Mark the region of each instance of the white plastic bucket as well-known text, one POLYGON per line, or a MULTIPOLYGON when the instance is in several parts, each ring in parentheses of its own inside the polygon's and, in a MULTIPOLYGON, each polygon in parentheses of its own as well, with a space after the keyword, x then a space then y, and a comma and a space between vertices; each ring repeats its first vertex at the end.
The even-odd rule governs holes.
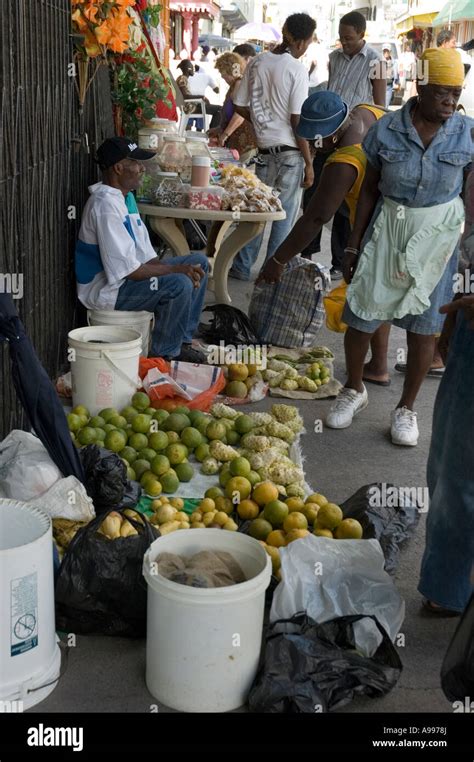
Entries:
POLYGON ((55 631, 53 552, 51 520, 42 510, 22 502, 0 498, 0 609, 2 613, 0 620, 0 704, 2 711, 19 711, 30 708, 48 696, 56 686, 60 671, 61 655, 55 631))
POLYGON ((138 331, 121 327, 103 326, 77 328, 68 333, 69 349, 74 351, 71 361, 72 396, 74 406, 81 404, 86 406, 93 416, 103 408, 113 407, 119 410, 130 403, 130 398, 141 384, 138 373, 141 344, 141 335, 138 331))
POLYGON ((101 310, 87 310, 87 319, 89 326, 97 326, 106 325, 130 328, 139 332, 142 337, 142 349, 141 353, 144 357, 148 357, 151 335, 154 324, 154 313, 146 311, 129 311, 113 310, 109 311, 101 310))
POLYGON ((168 707, 185 712, 225 712, 238 708, 245 703, 257 670, 261 646, 265 598, 271 575, 271 560, 262 545, 248 535, 219 529, 189 529, 171 533, 157 539, 150 547, 144 557, 143 573, 148 584, 146 667, 146 683, 151 694, 168 707), (188 557, 203 550, 228 551, 240 565, 247 579, 244 583, 213 589, 192 588, 170 581, 159 574, 159 564, 154 563, 161 553, 168 552, 188 557))

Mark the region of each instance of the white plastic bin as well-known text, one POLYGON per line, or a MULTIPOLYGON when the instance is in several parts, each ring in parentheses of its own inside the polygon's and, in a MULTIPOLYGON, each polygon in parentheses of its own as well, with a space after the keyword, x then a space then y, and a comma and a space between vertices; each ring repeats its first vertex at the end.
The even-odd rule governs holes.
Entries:
POLYGON ((113 407, 119 410, 129 404, 132 396, 141 384, 138 373, 142 338, 139 332, 131 329, 108 326, 76 328, 68 334, 72 387, 73 405, 84 404, 94 416, 103 408, 113 407))
POLYGON ((159 538, 151 545, 144 558, 143 572, 148 585, 146 668, 146 682, 151 694, 168 707, 185 712, 226 712, 244 705, 256 674, 261 646, 265 598, 271 575, 271 560, 262 545, 247 535, 220 529, 178 530, 159 538), (192 588, 171 581, 161 576, 156 559, 163 551, 189 557, 203 550, 228 551, 240 565, 247 579, 244 583, 213 589, 192 588))
POLYGON ((59 676, 61 657, 55 630, 53 555, 51 520, 44 512, 23 502, 0 498, 0 610, 2 614, 0 618, 0 704, 3 711, 16 711, 30 708, 44 699, 54 690, 59 676))
POLYGON ((142 356, 148 357, 151 335, 154 325, 154 313, 147 311, 102 310, 87 310, 87 318, 89 326, 99 326, 103 325, 129 328, 138 331, 142 337, 142 356))

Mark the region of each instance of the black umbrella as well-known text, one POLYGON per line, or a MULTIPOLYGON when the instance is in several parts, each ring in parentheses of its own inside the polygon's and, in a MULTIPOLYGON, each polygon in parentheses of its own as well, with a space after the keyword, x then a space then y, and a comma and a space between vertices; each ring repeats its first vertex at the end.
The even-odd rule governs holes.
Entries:
POLYGON ((0 341, 7 341, 10 349, 11 370, 13 381, 17 394, 28 417, 30 425, 47 450, 51 458, 64 476, 74 475, 79 481, 84 482, 84 473, 77 449, 72 441, 64 411, 55 389, 40 361, 20 319, 10 295, 0 293, 0 341))

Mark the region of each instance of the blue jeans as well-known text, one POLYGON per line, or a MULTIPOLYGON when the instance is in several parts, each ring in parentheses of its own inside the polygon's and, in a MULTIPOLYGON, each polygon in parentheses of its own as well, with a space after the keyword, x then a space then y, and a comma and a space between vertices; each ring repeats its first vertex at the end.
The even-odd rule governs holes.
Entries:
POLYGON ((180 354, 182 344, 191 342, 199 321, 205 296, 207 282, 208 260, 205 255, 197 253, 165 260, 167 263, 200 265, 207 275, 201 281, 199 288, 195 289, 191 280, 188 276, 180 273, 161 276, 156 280, 150 279, 139 281, 128 280, 120 287, 115 307, 116 310, 133 311, 149 311, 155 313, 155 325, 152 337, 151 355, 155 357, 175 357, 180 354))
POLYGON ((427 477, 430 494, 430 506, 427 519, 426 540, 418 590, 429 600, 445 608, 457 611, 463 611, 474 589, 471 579, 474 563, 474 477, 473 473, 474 453, 474 399, 473 388, 474 366, 474 330, 470 328, 463 314, 458 314, 455 334, 451 340, 447 364, 435 403, 432 436, 428 465, 427 477))
POLYGON ((386 107, 387 109, 390 105, 392 99, 393 91, 393 84, 391 85, 387 85, 386 88, 386 107))
MULTIPOLYGON (((286 219, 272 223, 267 253, 267 259, 271 257, 286 238, 295 224, 301 203, 302 191, 302 183, 304 172, 304 162, 301 152, 295 149, 294 152, 283 152, 277 155, 265 154, 259 154, 259 159, 261 163, 256 165, 256 173, 259 179, 266 184, 275 188, 280 193, 279 197, 286 215, 286 219)), ((263 237, 262 233, 243 248, 235 258, 232 265, 232 269, 245 277, 249 279, 251 269, 258 257, 263 237)))

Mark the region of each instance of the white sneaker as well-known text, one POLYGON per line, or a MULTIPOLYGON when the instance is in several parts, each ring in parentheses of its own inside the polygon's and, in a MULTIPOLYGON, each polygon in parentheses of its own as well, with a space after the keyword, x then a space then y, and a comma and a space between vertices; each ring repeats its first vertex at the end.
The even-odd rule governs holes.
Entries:
POLYGON ((366 408, 368 404, 368 397, 366 389, 364 385, 364 391, 359 394, 356 390, 344 387, 340 392, 334 403, 331 407, 325 421, 326 426, 337 429, 348 428, 351 424, 354 416, 366 408))
POLYGON ((395 409, 391 414, 391 433, 392 443, 397 445, 412 446, 416 446, 418 442, 419 432, 417 424, 417 414, 405 407, 395 409))

